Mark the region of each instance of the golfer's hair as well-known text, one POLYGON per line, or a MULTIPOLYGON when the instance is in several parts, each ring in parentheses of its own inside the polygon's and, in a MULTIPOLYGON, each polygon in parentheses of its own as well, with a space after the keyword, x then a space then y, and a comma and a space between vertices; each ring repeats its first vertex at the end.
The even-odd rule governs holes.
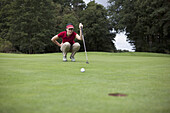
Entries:
POLYGON ((69 23, 65 26, 72 25, 74 24, 71 23, 69 23))

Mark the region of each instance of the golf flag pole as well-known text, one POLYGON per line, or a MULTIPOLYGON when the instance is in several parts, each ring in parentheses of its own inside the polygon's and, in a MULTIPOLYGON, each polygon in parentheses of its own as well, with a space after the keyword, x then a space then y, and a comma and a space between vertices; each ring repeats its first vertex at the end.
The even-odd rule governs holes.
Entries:
POLYGON ((87 54, 85 42, 83 32, 83 28, 81 27, 82 36, 84 48, 86 57, 86 64, 89 64, 87 54))

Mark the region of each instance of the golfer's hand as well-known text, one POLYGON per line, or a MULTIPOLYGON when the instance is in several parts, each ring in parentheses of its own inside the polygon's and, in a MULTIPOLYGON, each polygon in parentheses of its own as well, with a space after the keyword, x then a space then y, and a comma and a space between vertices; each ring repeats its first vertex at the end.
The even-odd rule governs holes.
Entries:
POLYGON ((83 28, 83 24, 81 23, 79 23, 79 29, 83 28))
POLYGON ((63 43, 62 44, 61 42, 60 47, 62 47, 63 43))

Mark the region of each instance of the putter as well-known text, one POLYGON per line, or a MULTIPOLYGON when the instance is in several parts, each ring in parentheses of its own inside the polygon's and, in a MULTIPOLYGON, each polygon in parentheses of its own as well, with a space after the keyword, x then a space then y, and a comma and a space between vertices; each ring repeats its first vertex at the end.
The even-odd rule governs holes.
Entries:
POLYGON ((86 64, 89 64, 87 54, 85 42, 83 32, 83 28, 81 26, 82 36, 84 47, 86 58, 86 64))

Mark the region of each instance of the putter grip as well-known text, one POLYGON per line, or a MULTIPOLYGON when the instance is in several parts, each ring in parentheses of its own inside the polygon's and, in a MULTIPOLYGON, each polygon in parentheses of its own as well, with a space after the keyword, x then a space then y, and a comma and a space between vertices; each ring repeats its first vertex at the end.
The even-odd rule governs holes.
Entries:
POLYGON ((83 34, 83 28, 81 26, 82 36, 83 34))

